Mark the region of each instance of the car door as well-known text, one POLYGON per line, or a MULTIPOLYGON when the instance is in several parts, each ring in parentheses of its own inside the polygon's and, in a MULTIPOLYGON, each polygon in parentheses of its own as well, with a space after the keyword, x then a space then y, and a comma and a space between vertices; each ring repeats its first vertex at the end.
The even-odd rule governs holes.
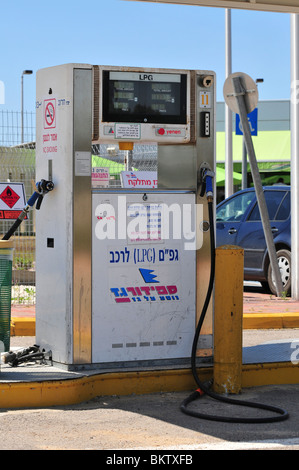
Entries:
MULTIPOLYGON (((244 267, 245 277, 253 277, 257 274, 262 275, 263 271, 263 263, 267 247, 259 209, 256 201, 253 207, 247 214, 247 217, 243 220, 238 231, 235 242, 244 249, 244 267)), ((264 194, 269 216, 270 224, 274 240, 279 237, 286 227, 286 220, 289 216, 290 212, 290 191, 283 189, 265 189, 264 194)))
POLYGON ((246 218, 247 214, 256 198, 254 191, 247 190, 237 193, 218 205, 216 212, 216 242, 217 246, 226 245, 236 245, 239 230, 243 222, 246 218))

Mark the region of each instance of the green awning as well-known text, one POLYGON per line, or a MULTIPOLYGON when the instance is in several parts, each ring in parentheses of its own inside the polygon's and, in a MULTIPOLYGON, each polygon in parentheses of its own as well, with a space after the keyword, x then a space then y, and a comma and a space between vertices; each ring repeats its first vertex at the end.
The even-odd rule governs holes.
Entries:
MULTIPOLYGON (((291 157, 291 138, 290 131, 259 131, 257 136, 253 136, 252 138, 256 156, 258 162, 265 161, 273 162, 278 161, 290 161, 291 157)), ((216 162, 225 162, 225 132, 216 132, 216 162)), ((243 145, 243 136, 237 135, 233 132, 232 139, 233 157, 233 161, 242 161, 243 145)))
MULTIPOLYGON (((216 184, 220 186, 224 186, 225 182, 225 169, 218 166, 216 166, 216 184)), ((242 175, 236 172, 233 172, 233 184, 239 184, 242 180, 242 175)))
POLYGON ((120 172, 125 170, 125 165, 99 156, 93 155, 92 156, 92 167, 110 168, 109 169, 109 171, 110 175, 114 175, 115 176, 120 174, 120 172))

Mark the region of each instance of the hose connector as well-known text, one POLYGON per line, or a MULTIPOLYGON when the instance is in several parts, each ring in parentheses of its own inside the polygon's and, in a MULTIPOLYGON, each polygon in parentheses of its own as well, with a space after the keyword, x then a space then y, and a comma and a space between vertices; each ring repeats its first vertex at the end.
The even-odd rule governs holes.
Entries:
POLYGON ((42 180, 36 183, 36 185, 38 196, 37 200, 36 209, 39 210, 45 194, 46 194, 54 189, 54 183, 51 181, 46 180, 42 179, 42 180))
POLYGON ((213 172, 210 170, 206 170, 204 176, 204 177, 206 184, 206 194, 208 201, 212 201, 213 199, 213 184, 214 172, 213 172))
POLYGON ((200 167, 198 173, 198 188, 200 188, 200 196, 203 197, 205 193, 209 202, 213 201, 213 179, 215 175, 215 174, 211 169, 210 165, 206 162, 203 162, 200 167))

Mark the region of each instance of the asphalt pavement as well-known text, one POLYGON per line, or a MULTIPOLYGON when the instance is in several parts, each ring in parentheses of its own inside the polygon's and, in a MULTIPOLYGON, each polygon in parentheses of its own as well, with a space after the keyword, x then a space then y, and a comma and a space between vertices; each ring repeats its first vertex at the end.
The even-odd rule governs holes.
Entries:
MULTIPOLYGON (((233 398, 280 407, 288 412, 288 419, 279 422, 254 424, 229 422, 229 417, 257 417, 274 416, 271 412, 260 409, 226 404, 205 395, 191 405, 193 409, 212 415, 218 414, 228 416, 228 422, 199 419, 181 412, 180 405, 193 389, 192 383, 187 389, 143 393, 138 389, 126 393, 124 380, 115 379, 113 393, 98 393, 87 398, 83 393, 81 400, 75 401, 82 392, 81 388, 74 388, 71 392, 73 402, 43 404, 43 395, 51 394, 52 386, 56 397, 63 396, 65 383, 70 390, 74 381, 69 377, 67 381, 48 379, 47 383, 29 382, 28 389, 22 388, 25 384, 21 381, 12 382, 9 377, 14 371, 1 369, 0 377, 1 397, 14 393, 14 387, 20 387, 20 393, 25 397, 29 389, 34 401, 24 406, 1 407, 0 416, 2 428, 6 430, 0 442, 0 449, 48 449, 105 450, 104 458, 115 459, 122 456, 121 451, 125 450, 133 456, 142 456, 149 463, 142 451, 150 451, 154 456, 162 453, 191 455, 194 464, 198 450, 299 450, 299 390, 298 365, 294 363, 287 373, 284 362, 273 363, 271 356, 268 363, 250 364, 243 374, 248 374, 249 385, 244 386, 240 395, 233 398), (256 373, 257 381, 252 379, 252 373, 256 373)), ((244 289, 243 317, 259 319, 259 327, 243 328, 243 348, 260 351, 260 346, 275 346, 279 348, 288 344, 293 344, 295 354, 299 344, 299 303, 291 299, 278 299, 256 288, 249 287, 244 289)), ((27 320, 31 327, 35 322, 35 307, 12 307, 12 321, 17 332, 18 324, 27 320)), ((11 347, 27 347, 35 343, 35 337, 28 329, 26 334, 11 336, 11 347)), ((136 378, 131 375, 128 380, 133 383, 136 378)), ((83 382, 82 387, 88 388, 89 383, 83 382)), ((141 465, 142 460, 136 461, 136 467, 141 465)), ((95 381, 91 386, 96 389, 95 381)))

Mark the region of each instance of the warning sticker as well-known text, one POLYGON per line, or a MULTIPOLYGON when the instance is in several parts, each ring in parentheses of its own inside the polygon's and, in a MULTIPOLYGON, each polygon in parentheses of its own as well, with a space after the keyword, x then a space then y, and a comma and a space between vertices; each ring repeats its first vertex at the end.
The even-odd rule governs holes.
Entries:
POLYGON ((44 129, 51 129, 56 128, 56 98, 48 100, 44 100, 44 129))
POLYGON ((17 218, 21 210, 22 211, 26 204, 25 194, 24 187, 23 183, 0 183, 0 219, 6 219, 17 218))
POLYGON ((20 196, 9 186, 7 186, 4 191, 0 194, 0 199, 11 209, 17 202, 20 198, 20 196))

